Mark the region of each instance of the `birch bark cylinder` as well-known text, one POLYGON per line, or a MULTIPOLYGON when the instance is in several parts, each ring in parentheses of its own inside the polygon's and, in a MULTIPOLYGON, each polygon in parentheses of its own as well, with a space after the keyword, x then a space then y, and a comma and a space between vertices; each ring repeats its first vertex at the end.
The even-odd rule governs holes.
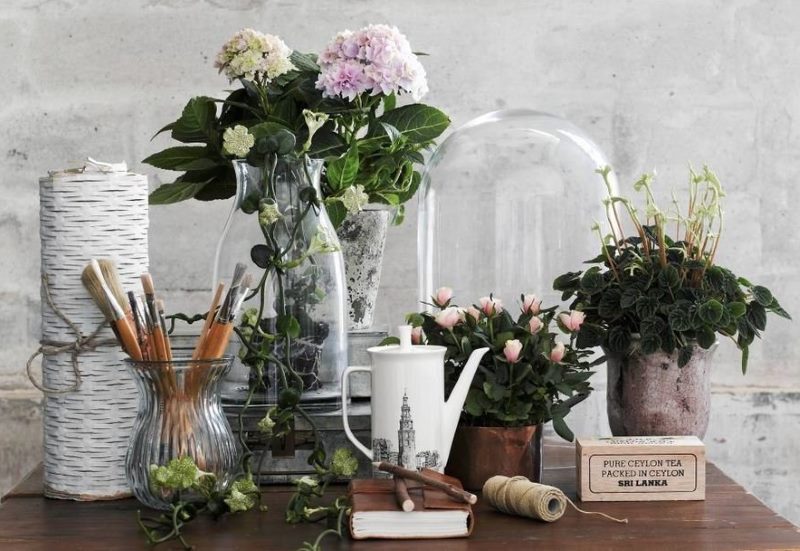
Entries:
MULTIPOLYGON (((148 189, 146 176, 127 172, 91 172, 87 171, 56 172, 40 180, 41 270, 48 277, 50 294, 55 305, 86 335, 92 333, 104 319, 81 282, 81 273, 91 258, 106 258, 115 261, 124 289, 136 289, 140 274, 148 270, 148 189)), ((137 412, 137 389, 123 362, 125 355, 116 345, 80 353, 78 363, 83 383, 77 391, 61 394, 46 394, 44 401, 44 494, 49 497, 80 500, 113 499, 131 495, 125 476, 125 456, 131 429, 137 412)), ((42 379, 45 389, 65 389, 75 384, 70 352, 42 357, 42 379)), ((70 328, 48 305, 43 285, 42 292, 42 341, 72 342, 77 338, 70 328)), ((100 332, 99 338, 114 338, 109 327, 100 332)))

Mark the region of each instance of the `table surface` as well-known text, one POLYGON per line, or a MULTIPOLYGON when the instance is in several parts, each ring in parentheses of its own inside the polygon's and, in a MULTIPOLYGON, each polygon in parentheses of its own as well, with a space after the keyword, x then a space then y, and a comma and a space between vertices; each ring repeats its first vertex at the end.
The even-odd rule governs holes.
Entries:
MULTIPOLYGON (((643 549, 674 549, 684 551, 702 549, 800 549, 800 530, 771 510, 709 462, 707 466, 707 495, 705 501, 684 502, 578 503, 581 508, 629 519, 629 524, 619 524, 594 516, 581 515, 569 507, 564 517, 551 524, 502 514, 492 510, 482 498, 475 507, 476 523, 472 536, 467 539, 408 541, 328 539, 322 542, 325 551, 334 549, 405 551, 409 549, 458 551, 535 548, 544 549, 643 549)), ((149 549, 137 527, 135 515, 140 506, 134 499, 102 502, 77 502, 53 500, 42 497, 42 472, 40 466, 6 496, 0 506, 0 550, 140 550, 149 549)), ((270 507, 268 511, 230 515, 218 521, 203 518, 193 521, 185 530, 186 539, 198 549, 222 549, 295 550, 305 541, 313 541, 323 528, 319 525, 287 525, 283 520, 283 510, 292 490, 287 485, 264 488, 264 503, 270 507)), ((545 482, 559 487, 575 500, 574 448, 572 444, 548 442, 544 445, 545 482)), ((181 549, 177 543, 159 545, 156 550, 181 549)), ((334 487, 330 494, 344 493, 345 486, 334 487)))

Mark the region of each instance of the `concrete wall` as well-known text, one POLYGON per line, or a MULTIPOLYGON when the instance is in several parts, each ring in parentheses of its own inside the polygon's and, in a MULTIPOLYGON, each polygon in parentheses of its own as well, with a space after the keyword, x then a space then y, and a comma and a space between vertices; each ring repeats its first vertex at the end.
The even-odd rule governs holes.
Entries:
MULTIPOLYGON (((791 224, 798 203, 800 88, 800 4, 789 1, 555 1, 407 0, 400 2, 356 1, 160 0, 5 0, 0 8, 0 98, 0 194, 0 321, 3 356, 0 366, 0 492, 39 460, 38 398, 23 374, 24 361, 36 344, 39 326, 37 178, 48 170, 78 165, 86 155, 109 160, 126 159, 135 169, 166 179, 138 161, 169 143, 165 137, 150 141, 153 131, 174 118, 188 97, 201 94, 216 95, 227 85, 211 66, 214 55, 227 36, 245 25, 280 35, 297 50, 317 51, 335 31, 374 22, 394 22, 409 36, 414 47, 432 54, 424 59, 432 92, 425 100, 450 112, 456 126, 485 111, 506 107, 528 107, 563 115, 587 131, 609 155, 624 182, 656 166, 666 187, 684 183, 686 163, 712 163, 727 186, 727 235, 718 260, 771 287, 789 311, 800 314, 800 240, 791 224)), ((753 347, 750 375, 741 377, 734 349, 723 344, 717 358, 713 414, 708 439, 710 457, 780 513, 800 524, 796 430, 800 408, 796 368, 800 356, 792 323, 772 319, 765 340, 753 347)), ((152 209, 152 272, 178 308, 202 308, 210 274, 212 248, 226 205, 190 203, 152 209)), ((415 212, 413 205, 406 225, 392 230, 386 254, 388 269, 381 288, 379 321, 388 325, 415 306, 415 212)), ((604 432, 602 392, 570 418, 582 432, 604 432)))

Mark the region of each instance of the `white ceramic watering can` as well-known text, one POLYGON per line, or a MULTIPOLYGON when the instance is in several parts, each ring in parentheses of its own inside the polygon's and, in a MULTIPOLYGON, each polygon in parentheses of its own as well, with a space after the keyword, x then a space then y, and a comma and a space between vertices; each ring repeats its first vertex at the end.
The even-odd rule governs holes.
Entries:
POLYGON ((444 401, 444 359, 446 348, 442 346, 411 345, 411 325, 399 326, 400 344, 368 348, 372 363, 371 367, 348 367, 342 375, 342 413, 345 432, 350 441, 372 461, 386 461, 413 469, 429 468, 442 471, 446 465, 454 435, 469 388, 481 358, 490 349, 484 348, 473 351, 448 400, 444 401), (372 451, 357 440, 349 426, 347 412, 348 374, 358 371, 371 372, 371 417, 372 451))

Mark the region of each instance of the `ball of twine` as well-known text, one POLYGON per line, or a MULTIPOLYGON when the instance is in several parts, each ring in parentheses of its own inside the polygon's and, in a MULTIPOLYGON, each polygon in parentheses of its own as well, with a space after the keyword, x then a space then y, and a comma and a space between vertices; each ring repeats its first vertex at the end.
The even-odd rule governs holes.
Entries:
POLYGON ((580 513, 600 516, 619 523, 627 523, 628 519, 618 519, 600 512, 585 511, 579 508, 558 488, 532 482, 524 476, 507 477, 503 476, 494 476, 487 480, 483 488, 483 495, 493 507, 504 513, 517 515, 549 522, 553 522, 561 518, 564 514, 568 503, 580 513))

